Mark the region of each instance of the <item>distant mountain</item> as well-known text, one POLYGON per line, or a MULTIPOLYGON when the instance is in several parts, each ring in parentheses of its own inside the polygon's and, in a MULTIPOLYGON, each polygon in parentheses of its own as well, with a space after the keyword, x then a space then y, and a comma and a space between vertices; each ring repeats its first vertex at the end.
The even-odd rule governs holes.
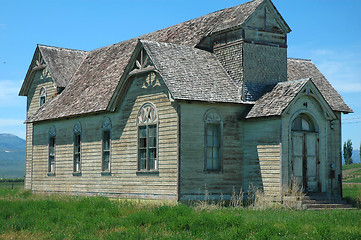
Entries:
POLYGON ((5 133, 0 133, 0 149, 25 149, 25 147, 26 141, 23 139, 14 135, 5 133))
POLYGON ((0 178, 4 178, 23 177, 25 173, 25 145, 26 141, 12 134, 0 133, 0 178))

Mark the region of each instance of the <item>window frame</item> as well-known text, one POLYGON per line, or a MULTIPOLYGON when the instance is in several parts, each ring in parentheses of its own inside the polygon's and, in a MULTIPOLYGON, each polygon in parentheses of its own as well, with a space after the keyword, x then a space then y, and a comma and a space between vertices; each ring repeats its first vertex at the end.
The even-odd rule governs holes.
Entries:
POLYGON ((55 128, 56 127, 52 126, 49 131, 48 144, 48 176, 54 176, 55 174, 55 166, 56 148, 56 133, 55 128), (52 147, 52 151, 51 149, 52 147))
POLYGON ((46 89, 45 87, 41 87, 40 91, 39 92, 39 107, 40 107, 46 103, 46 89))
POLYGON ((111 136, 111 129, 112 127, 111 122, 109 118, 107 118, 103 121, 101 135, 102 141, 102 150, 101 169, 101 175, 110 175, 111 173, 111 143, 112 145, 111 136), (104 168, 105 158, 105 152, 109 153, 108 154, 108 161, 107 166, 108 164, 108 169, 106 169, 104 168), (105 150, 104 146, 105 148, 105 135, 106 131, 108 134, 108 148, 109 149, 105 150))
POLYGON ((159 128, 158 113, 154 105, 150 103, 145 103, 140 109, 138 113, 137 122, 137 173, 159 173, 159 132, 159 128), (146 144, 144 148, 146 152, 145 155, 146 155, 145 164, 145 168, 142 169, 140 149, 141 151, 140 130, 141 128, 145 128, 145 134, 146 144), (155 129, 155 146, 151 147, 149 145, 149 139, 151 138, 149 129, 154 127, 155 129), (151 168, 150 163, 150 149, 154 149, 155 156, 153 166, 154 164, 154 168, 151 168), (147 118, 142 117, 143 111, 145 111, 148 116, 147 118))
POLYGON ((78 176, 81 175, 82 168, 81 167, 82 159, 81 155, 82 145, 82 134, 81 125, 79 122, 74 126, 73 137, 73 174, 74 176, 78 176), (78 156, 79 161, 76 161, 76 156, 78 156), (76 168, 78 163, 79 166, 78 169, 76 168))
MULTIPOLYGON (((223 122, 221 116, 215 110, 211 109, 206 112, 204 119, 204 172, 207 173, 223 173, 223 122), (210 125, 217 125, 219 130, 218 143, 219 141, 219 147, 218 154, 219 158, 218 162, 219 168, 208 168, 208 161, 209 163, 208 154, 208 129, 210 125)), ((213 164, 213 159, 212 162, 213 164)))

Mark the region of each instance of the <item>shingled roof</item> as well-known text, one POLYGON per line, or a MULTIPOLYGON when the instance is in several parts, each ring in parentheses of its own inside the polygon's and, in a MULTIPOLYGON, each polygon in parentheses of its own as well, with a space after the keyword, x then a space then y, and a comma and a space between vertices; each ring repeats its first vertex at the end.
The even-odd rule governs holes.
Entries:
MULTIPOLYGON (((88 53, 87 51, 76 50, 49 46, 42 45, 38 45, 34 55, 33 59, 26 76, 21 89, 19 95, 26 96, 30 86, 32 78, 31 77, 36 61, 38 61, 42 58, 46 67, 47 67, 52 77, 54 82, 57 87, 66 87, 66 86, 74 74, 77 69, 81 64, 83 60, 88 53)), ((37 65, 42 64, 38 62, 37 65)))
POLYGON ((288 80, 290 81, 300 79, 308 78, 312 78, 313 82, 319 90, 333 111, 337 111, 345 113, 352 113, 353 111, 343 100, 340 94, 334 89, 330 83, 318 69, 310 60, 298 59, 294 59, 290 58, 292 59, 288 59, 288 80))
POLYGON ((236 86, 230 78, 217 58, 214 54, 191 47, 176 44, 162 43, 141 40, 141 42, 146 50, 152 61, 164 80, 174 99, 207 101, 212 102, 242 102, 236 86))
MULTIPOLYGON (((130 59, 132 53, 137 43, 137 38, 129 40, 105 47, 91 51, 80 66, 63 92, 51 101, 43 105, 34 116, 32 116, 26 121, 39 121, 79 115, 93 112, 106 111, 118 83, 130 59)), ((222 29, 235 27, 241 25, 250 15, 264 0, 255 0, 241 5, 225 9, 157 31, 138 37, 141 39, 159 42, 165 42, 179 44, 194 47, 205 37, 210 34, 216 29, 218 31, 222 29), (244 16, 236 20, 231 23, 224 24, 225 19, 229 19, 238 14, 244 16)))
POLYGON ((255 102, 255 104, 245 118, 265 117, 274 116, 278 116, 282 114, 284 109, 288 106, 295 97, 303 87, 310 79, 302 79, 304 80, 299 80, 283 82, 278 83, 271 91, 265 94, 255 102))
MULTIPOLYGON (((159 69, 175 99, 182 99, 218 102, 240 102, 237 88, 229 81, 229 77, 213 54, 196 48, 206 37, 224 30, 240 27, 261 4, 268 0, 255 0, 241 5, 219 11, 160 30, 135 38, 88 52, 82 52, 86 57, 74 73, 62 93, 42 106, 33 116, 29 116, 27 122, 34 122, 68 117, 97 112, 109 111, 111 101, 114 97, 121 78, 130 60, 139 39, 142 39, 145 46, 159 69), (215 77, 220 77, 221 81, 215 77)), ((341 96, 336 92, 325 78, 311 62, 290 59, 288 63, 288 70, 289 80, 313 77, 314 82, 334 111, 351 112, 353 111, 344 103, 341 96)), ((44 48, 43 53, 53 56, 63 51, 44 48)), ((63 63, 47 60, 51 67, 63 63)), ((64 76, 64 84, 67 80, 72 71, 68 71, 64 76)), ((61 67, 53 67, 57 72, 61 71, 61 67)), ((75 69, 75 66, 68 69, 75 69)), ((54 77, 61 84, 60 80, 54 77)))

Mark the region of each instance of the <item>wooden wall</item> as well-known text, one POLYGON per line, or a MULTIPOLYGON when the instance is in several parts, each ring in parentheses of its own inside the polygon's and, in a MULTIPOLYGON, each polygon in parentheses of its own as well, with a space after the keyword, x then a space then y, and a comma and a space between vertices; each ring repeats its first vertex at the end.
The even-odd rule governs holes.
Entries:
POLYGON ((178 161, 178 137, 177 133, 178 121, 176 107, 168 98, 168 92, 162 80, 157 76, 157 85, 148 85, 146 75, 131 80, 132 82, 120 105, 115 113, 107 113, 64 120, 34 123, 34 150, 33 191, 62 192, 73 194, 99 194, 110 195, 127 198, 148 198, 177 199, 178 161), (159 119, 158 130, 159 173, 138 173, 137 168, 137 132, 136 119, 141 106, 146 103, 153 103, 157 110, 159 119), (109 117, 112 123, 111 136, 111 175, 105 176, 101 174, 102 145, 101 140, 101 127, 105 117, 109 117), (81 176, 73 176, 73 127, 79 121, 82 126, 81 176), (55 176, 47 176, 48 156, 48 132, 51 126, 56 126, 55 176))
POLYGON ((180 107, 181 121, 180 119, 181 129, 181 148, 180 152, 181 156, 180 165, 180 200, 203 199, 206 191, 209 193, 210 197, 220 198, 222 194, 224 198, 230 198, 233 191, 239 192, 242 187, 243 172, 242 171, 242 160, 243 150, 242 146, 244 137, 239 119, 245 109, 245 105, 227 104, 215 104, 195 102, 181 102, 180 107), (223 154, 222 158, 223 164, 223 170, 219 172, 209 172, 205 171, 205 126, 204 117, 206 112, 211 109, 215 110, 221 116, 223 123, 223 154))
POLYGON ((280 181, 281 177, 280 173, 281 167, 281 117, 268 117, 266 118, 249 119, 244 121, 243 127, 245 136, 243 145, 244 147, 244 175, 245 179, 243 186, 246 192, 256 190, 263 190, 268 195, 280 195, 280 181))
MULTIPOLYGON (((35 72, 33 76, 32 83, 29 90, 27 97, 27 110, 26 117, 28 118, 37 111, 40 107, 40 95, 39 95, 41 88, 45 87, 46 91, 46 101, 51 100, 56 93, 56 89, 53 81, 47 68, 43 69, 35 72)), ((25 189, 32 189, 32 175, 33 143, 33 125, 30 123, 26 125, 26 144, 25 167, 25 189)))

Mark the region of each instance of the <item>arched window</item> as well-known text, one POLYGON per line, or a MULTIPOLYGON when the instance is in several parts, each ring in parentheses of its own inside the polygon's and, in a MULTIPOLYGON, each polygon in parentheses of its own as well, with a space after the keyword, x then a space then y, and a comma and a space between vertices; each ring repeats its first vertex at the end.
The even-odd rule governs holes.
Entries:
POLYGON ((305 131, 314 132, 315 130, 315 128, 313 122, 310 117, 309 117, 305 114, 300 114, 293 120, 292 127, 292 131, 305 131))
POLYGON ((112 128, 111 120, 108 118, 107 118, 103 121, 102 128, 102 173, 109 173, 110 171, 110 156, 111 146, 110 148, 111 140, 111 126, 112 128))
POLYGON ((55 174, 55 144, 56 134, 56 130, 54 126, 52 126, 49 130, 49 135, 48 152, 48 175, 55 174))
POLYGON ((40 108, 46 101, 46 90, 43 86, 40 90, 39 94, 40 104, 40 108))
POLYGON ((81 136, 82 128, 80 122, 76 123, 73 130, 73 142, 74 146, 73 159, 73 173, 80 173, 81 171, 81 136))
POLYGON ((155 107, 151 104, 144 104, 139 111, 137 120, 138 130, 138 170, 143 171, 149 171, 158 169, 158 165, 157 140, 158 140, 157 135, 158 116, 155 107))
POLYGON ((209 110, 205 115, 204 119, 205 125, 205 170, 214 171, 218 171, 222 169, 222 144, 223 126, 221 118, 219 114, 213 110, 209 110))

